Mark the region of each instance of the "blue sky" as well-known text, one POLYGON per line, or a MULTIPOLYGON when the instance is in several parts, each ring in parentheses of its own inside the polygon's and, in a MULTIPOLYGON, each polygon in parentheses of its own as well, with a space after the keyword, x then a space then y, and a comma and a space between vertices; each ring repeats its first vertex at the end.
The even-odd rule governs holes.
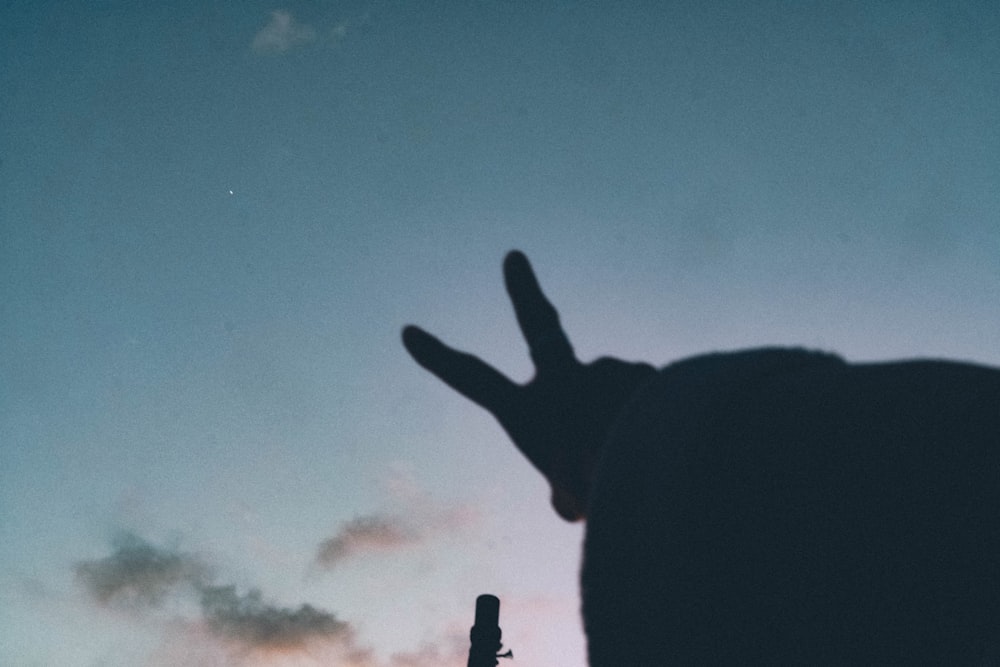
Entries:
POLYGON ((854 360, 931 356, 1000 363, 1000 8, 989 2, 570 3, 218 2, 195 3, 11 2, 0 8, 0 660, 9 665, 341 665, 386 666, 463 665, 476 594, 498 594, 505 639, 523 667, 585 664, 576 581, 581 526, 563 524, 549 508, 545 484, 488 417, 417 367, 399 345, 399 329, 412 321, 524 380, 532 372, 501 283, 500 261, 510 247, 526 250, 582 359, 607 354, 661 364, 696 352, 791 343, 836 351, 854 360), (286 629, 277 641, 258 632, 270 619, 286 629))

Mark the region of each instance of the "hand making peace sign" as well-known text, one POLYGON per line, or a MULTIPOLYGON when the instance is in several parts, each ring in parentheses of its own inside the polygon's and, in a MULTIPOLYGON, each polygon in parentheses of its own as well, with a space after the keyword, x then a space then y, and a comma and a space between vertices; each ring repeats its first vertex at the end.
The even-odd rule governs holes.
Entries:
POLYGON ((560 324, 557 311, 544 295, 525 255, 513 250, 504 260, 504 273, 507 290, 536 369, 535 377, 525 385, 518 385, 476 356, 454 350, 416 326, 407 326, 403 331, 403 343, 415 360, 454 389, 493 414, 523 454, 546 476, 552 487, 552 500, 557 512, 566 520, 573 521, 585 517, 593 468, 612 423, 631 394, 655 373, 652 366, 604 357, 588 364, 579 363, 560 324))

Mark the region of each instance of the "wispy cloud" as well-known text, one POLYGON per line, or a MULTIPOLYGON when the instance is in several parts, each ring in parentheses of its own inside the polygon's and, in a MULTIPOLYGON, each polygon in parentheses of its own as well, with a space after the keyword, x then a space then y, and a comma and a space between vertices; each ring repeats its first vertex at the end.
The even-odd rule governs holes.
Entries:
POLYGON ((333 614, 305 604, 295 608, 284 608, 264 603, 260 592, 254 589, 244 595, 238 595, 235 586, 204 586, 201 592, 201 608, 208 626, 216 636, 241 643, 249 647, 265 649, 293 650, 308 645, 312 640, 323 639, 352 642, 353 633, 349 624, 336 618, 333 614))
POLYGON ((73 569, 78 580, 97 602, 105 605, 113 603, 153 606, 158 605, 171 591, 184 584, 200 585, 208 574, 205 567, 194 555, 158 549, 131 533, 123 533, 114 540, 115 552, 111 555, 101 559, 78 562, 73 569))
POLYGON ((330 567, 350 557, 376 551, 391 551, 417 543, 422 537, 411 527, 405 525, 401 518, 390 516, 368 515, 353 519, 342 526, 336 534, 321 544, 317 556, 317 562, 323 566, 330 567))
POLYGON ((336 44, 343 40, 347 35, 350 24, 348 21, 342 21, 329 30, 329 34, 332 41, 336 44))
MULTIPOLYGON (((147 619, 158 619, 164 624, 165 642, 146 663, 151 666, 182 664, 239 667, 281 664, 290 659, 309 665, 335 664, 344 667, 461 667, 467 651, 459 635, 426 645, 416 652, 395 654, 386 661, 377 658, 373 649, 359 641, 353 625, 328 611, 310 605, 284 606, 267 601, 257 588, 242 593, 233 585, 217 585, 203 559, 178 550, 156 546, 129 532, 114 540, 112 554, 103 558, 78 562, 73 568, 78 582, 96 605, 112 605, 147 619), (178 617, 175 613, 156 615, 164 600, 173 594, 195 604, 196 613, 178 617)), ((392 549, 397 540, 407 541, 412 538, 393 532, 401 528, 389 522, 369 519, 352 522, 345 548, 355 548, 359 544, 380 544, 392 549)))
POLYGON ((274 10, 271 15, 269 22, 255 35, 252 45, 253 50, 258 53, 284 53, 295 47, 311 42, 316 39, 316 32, 311 26, 301 23, 294 18, 291 13, 284 10, 274 10))
POLYGON ((406 653, 398 653, 391 656, 390 661, 390 667, 443 667, 447 665, 466 665, 468 654, 468 640, 465 636, 466 632, 461 636, 456 636, 441 644, 427 644, 417 651, 406 653))
POLYGON ((133 534, 125 534, 115 541, 113 554, 104 558, 76 563, 74 569, 78 580, 94 601, 102 605, 121 604, 136 611, 156 609, 169 594, 186 595, 197 598, 201 614, 200 620, 211 636, 242 649, 291 652, 303 650, 319 640, 346 646, 354 646, 352 627, 331 613, 306 604, 293 608, 266 603, 258 589, 241 595, 233 585, 213 585, 206 565, 193 555, 152 545, 133 534))
POLYGON ((181 665, 196 667, 276 667, 290 665, 305 667, 320 667, 334 665, 338 667, 379 667, 379 662, 370 648, 357 645, 350 634, 338 634, 327 636, 312 634, 295 644, 251 643, 239 639, 220 637, 205 620, 168 623, 162 642, 144 662, 145 667, 174 667, 181 665))
POLYGON ((371 514, 358 517, 343 524, 335 534, 321 543, 317 551, 316 562, 320 567, 331 568, 355 557, 380 552, 386 553, 412 548, 439 536, 460 532, 476 522, 478 515, 470 508, 444 508, 418 503, 406 514, 371 514))

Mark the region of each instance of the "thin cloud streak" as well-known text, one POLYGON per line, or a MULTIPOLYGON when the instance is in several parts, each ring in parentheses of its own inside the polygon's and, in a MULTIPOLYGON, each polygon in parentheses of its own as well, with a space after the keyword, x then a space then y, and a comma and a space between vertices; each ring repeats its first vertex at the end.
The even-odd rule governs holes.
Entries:
POLYGON ((350 557, 378 551, 391 551, 417 543, 423 539, 413 529, 405 526, 399 517, 371 515, 354 518, 342 526, 338 533, 321 544, 317 556, 317 562, 326 567, 331 567, 350 557))
POLYGON ((414 507, 408 515, 390 514, 372 514, 360 516, 343 524, 335 535, 323 541, 318 549, 315 561, 317 565, 329 569, 353 558, 374 553, 388 553, 416 547, 440 535, 459 532, 474 524, 478 519, 478 514, 469 508, 456 508, 446 509, 430 507, 426 505, 414 507))
POLYGON ((438 644, 426 644, 420 650, 413 652, 392 654, 389 663, 390 667, 446 667, 451 666, 458 667, 467 663, 468 651, 468 639, 461 637, 453 637, 449 642, 442 642, 448 644, 447 649, 438 644))
POLYGON ((311 42, 316 39, 316 32, 311 26, 298 22, 291 13, 284 10, 274 10, 268 24, 255 35, 252 45, 253 50, 257 53, 284 53, 295 47, 311 42))

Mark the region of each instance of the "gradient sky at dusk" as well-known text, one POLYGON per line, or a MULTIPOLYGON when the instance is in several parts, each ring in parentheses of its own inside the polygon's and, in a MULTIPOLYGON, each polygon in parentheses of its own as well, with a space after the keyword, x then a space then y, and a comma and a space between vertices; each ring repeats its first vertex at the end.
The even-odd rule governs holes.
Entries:
POLYGON ((698 352, 770 344, 794 344, 836 351, 853 360, 932 356, 1000 365, 1000 11, 997 2, 389 2, 31 2, 15 0, 0 7, 0 664, 16 666, 123 667, 172 665, 418 667, 464 666, 475 596, 488 591, 501 597, 501 626, 519 667, 583 667, 576 579, 582 526, 562 523, 549 507, 546 485, 489 417, 415 365, 399 343, 399 329, 411 321, 525 381, 532 371, 501 281, 500 262, 510 247, 526 251, 583 360, 604 354, 661 363, 698 352))

